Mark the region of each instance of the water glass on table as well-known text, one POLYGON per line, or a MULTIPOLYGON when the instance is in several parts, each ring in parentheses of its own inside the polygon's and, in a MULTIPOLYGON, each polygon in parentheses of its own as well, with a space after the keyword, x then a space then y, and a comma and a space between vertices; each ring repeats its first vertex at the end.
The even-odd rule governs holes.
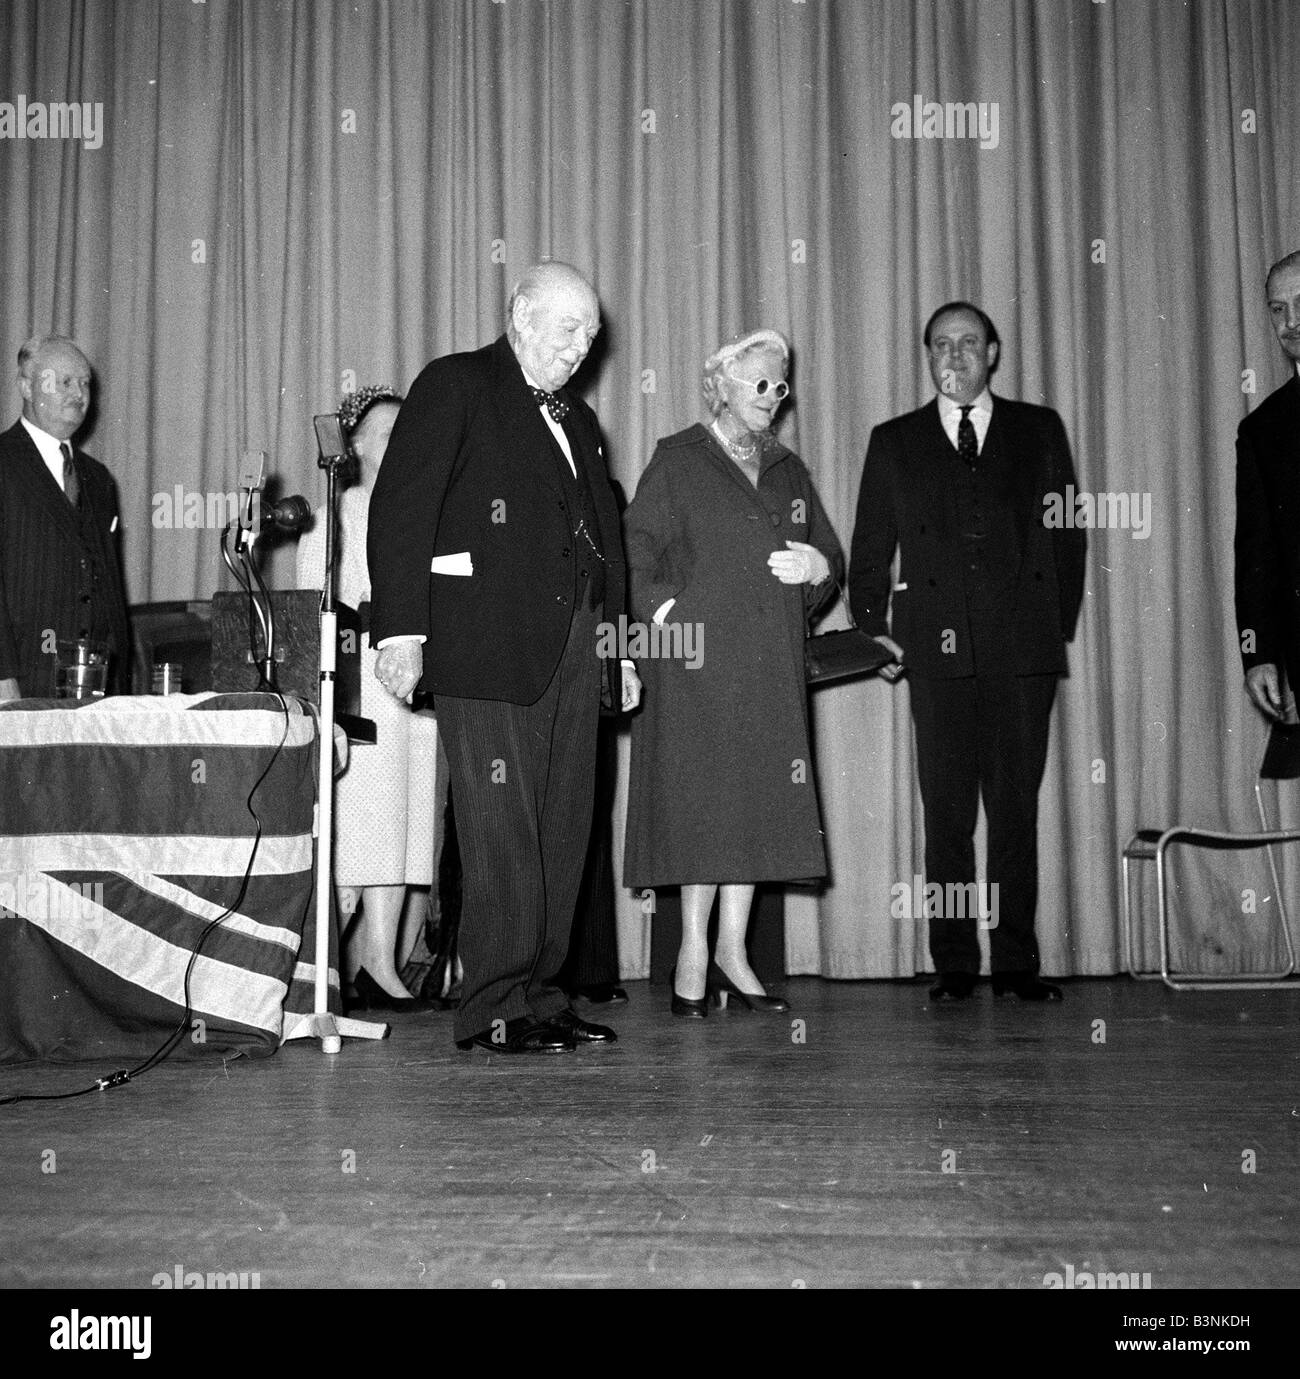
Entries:
POLYGON ((86 639, 62 640, 58 640, 55 682, 55 698, 88 701, 103 698, 106 690, 109 657, 107 644, 86 639))
POLYGON ((162 696, 181 693, 182 689, 182 664, 174 662, 153 663, 152 672, 152 694, 162 696))

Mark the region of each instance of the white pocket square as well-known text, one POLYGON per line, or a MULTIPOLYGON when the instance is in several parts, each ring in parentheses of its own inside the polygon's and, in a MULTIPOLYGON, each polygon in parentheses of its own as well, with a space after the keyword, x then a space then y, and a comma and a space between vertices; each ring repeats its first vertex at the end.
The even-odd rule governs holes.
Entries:
POLYGON ((474 573, 471 556, 468 551, 433 557, 431 561, 431 573, 455 576, 470 576, 474 573))

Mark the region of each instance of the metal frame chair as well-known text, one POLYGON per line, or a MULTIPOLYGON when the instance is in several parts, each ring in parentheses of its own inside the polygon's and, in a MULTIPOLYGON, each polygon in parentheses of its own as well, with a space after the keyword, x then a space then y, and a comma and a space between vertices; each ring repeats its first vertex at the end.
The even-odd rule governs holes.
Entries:
POLYGON ((1233 833, 1176 825, 1166 829, 1138 829, 1122 853, 1123 895, 1123 938, 1128 974, 1138 980, 1161 980, 1174 991, 1201 990, 1263 990, 1285 985, 1296 969, 1295 951, 1274 850, 1277 844, 1300 842, 1300 830, 1276 830, 1271 828, 1261 786, 1264 780, 1300 779, 1300 727, 1275 724, 1271 729, 1263 752, 1254 790, 1263 831, 1254 833, 1233 833), (1169 893, 1166 877, 1166 854, 1172 843, 1185 842, 1216 849, 1264 848, 1268 859, 1287 960, 1285 968, 1266 972, 1222 973, 1188 972, 1175 974, 1170 971, 1169 893), (1138 970, 1133 953, 1133 913, 1140 915, 1140 896, 1134 906, 1133 863, 1155 863, 1159 925, 1160 971, 1138 970))

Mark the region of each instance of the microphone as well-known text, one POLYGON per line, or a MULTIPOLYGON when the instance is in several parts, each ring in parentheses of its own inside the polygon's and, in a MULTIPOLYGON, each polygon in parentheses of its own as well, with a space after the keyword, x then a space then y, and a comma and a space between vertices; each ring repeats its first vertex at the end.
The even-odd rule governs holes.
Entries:
POLYGON ((261 491, 265 485, 265 451, 244 451, 241 458, 239 485, 242 490, 261 491))
POLYGON ((343 436, 339 415, 335 414, 316 415, 313 420, 318 442, 320 467, 326 468, 334 461, 344 458, 349 451, 343 436))
POLYGON ((239 519, 242 540, 255 538, 257 521, 255 513, 256 497, 265 487, 265 452, 244 451, 242 456, 239 483, 244 499, 240 504, 239 519))
POLYGON ((270 525, 282 532, 293 534, 301 532, 312 520, 312 508, 307 499, 299 494, 268 503, 263 501, 260 511, 263 525, 270 525))
POLYGON ((271 527, 288 534, 299 534, 311 521, 312 509, 307 499, 300 496, 287 497, 271 502, 266 501, 264 494, 266 487, 265 452, 248 452, 243 453, 240 471, 240 487, 247 496, 247 500, 241 505, 240 526, 255 540, 258 528, 271 527))

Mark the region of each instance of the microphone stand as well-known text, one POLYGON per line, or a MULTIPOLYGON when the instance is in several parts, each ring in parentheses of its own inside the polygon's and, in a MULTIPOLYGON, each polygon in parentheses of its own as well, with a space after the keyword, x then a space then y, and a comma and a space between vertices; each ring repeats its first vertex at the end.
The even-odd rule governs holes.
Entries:
POLYGON ((245 453, 240 482, 243 497, 237 519, 233 519, 223 528, 220 540, 221 558, 248 599, 249 663, 258 667, 257 690, 278 693, 274 652, 274 614, 269 593, 256 563, 254 548, 258 534, 254 506, 264 485, 265 452, 245 453), (261 629, 263 656, 258 657, 253 615, 261 629), (229 543, 233 534, 235 554, 231 554, 229 543))
MULTIPOLYGON (((313 1015, 301 1017, 282 1036, 283 1043, 296 1038, 319 1038, 323 1054, 340 1053, 343 1037, 382 1039, 388 1034, 388 1025, 355 1020, 328 1012, 329 937, 331 925, 334 777, 335 692, 338 637, 335 562, 335 526, 337 471, 345 456, 341 433, 327 441, 320 422, 334 422, 333 431, 337 431, 337 417, 316 418, 321 452, 317 463, 326 474, 325 537, 325 573, 320 609, 319 664, 319 728, 317 842, 315 884, 315 934, 313 1015)), ((340 934, 340 983, 342 979, 342 938, 340 934)))

